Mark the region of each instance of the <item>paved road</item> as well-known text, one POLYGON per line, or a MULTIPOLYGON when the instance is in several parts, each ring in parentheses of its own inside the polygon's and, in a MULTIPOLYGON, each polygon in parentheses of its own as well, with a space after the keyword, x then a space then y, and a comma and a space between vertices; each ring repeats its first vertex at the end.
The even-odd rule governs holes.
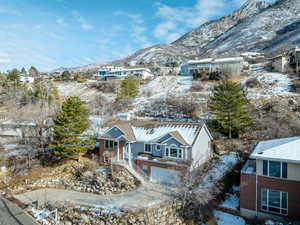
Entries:
POLYGON ((152 205, 158 204, 171 198, 168 191, 161 189, 157 189, 161 191, 153 191, 154 189, 147 188, 142 186, 136 190, 108 196, 103 196, 95 194, 87 193, 83 193, 69 190, 51 189, 42 189, 24 193, 25 194, 16 195, 15 198, 26 204, 38 200, 40 205, 46 202, 54 203, 59 202, 66 202, 85 205, 107 205, 120 208, 133 210, 136 209, 140 209, 152 205))
POLYGON ((0 199, 0 225, 37 225, 37 224, 32 218, 16 205, 13 203, 5 199, 1 198, 0 199))

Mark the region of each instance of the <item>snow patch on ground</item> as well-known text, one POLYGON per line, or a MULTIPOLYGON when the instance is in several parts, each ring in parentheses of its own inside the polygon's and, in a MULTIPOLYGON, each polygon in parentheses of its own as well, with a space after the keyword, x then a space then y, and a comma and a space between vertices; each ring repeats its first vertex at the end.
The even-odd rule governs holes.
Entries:
POLYGON ((219 211, 214 211, 215 219, 216 217, 217 223, 219 225, 246 225, 246 223, 244 219, 238 216, 236 216, 226 213, 219 211))
POLYGON ((208 190, 210 189, 228 173, 232 170, 232 169, 238 162, 237 154, 235 153, 231 153, 229 154, 228 154, 221 156, 219 162, 214 165, 214 166, 208 173, 204 178, 200 185, 199 184, 198 190, 202 191, 204 190, 208 190))
POLYGON ((252 65, 252 71, 250 76, 245 80, 241 83, 243 84, 250 78, 255 78, 260 82, 261 86, 262 87, 256 88, 248 88, 247 93, 248 91, 248 97, 252 99, 265 98, 271 98, 277 96, 294 96, 298 94, 292 92, 292 86, 293 78, 290 77, 290 75, 282 73, 268 72, 264 70, 264 66, 260 64, 256 64, 258 65, 252 65))
POLYGON ((64 97, 73 96, 77 96, 81 98, 82 100, 89 101, 96 95, 100 92, 99 91, 88 86, 88 83, 92 83, 90 82, 83 83, 71 82, 58 82, 56 84, 58 88, 60 96, 64 97))
POLYGON ((141 87, 140 92, 140 96, 135 99, 134 106, 132 110, 127 113, 129 115, 134 115, 134 113, 138 112, 143 110, 144 105, 149 104, 149 102, 156 101, 154 100, 165 98, 169 95, 176 96, 181 96, 187 94, 191 88, 193 79, 192 77, 170 76, 160 76, 162 77, 157 77, 149 83, 148 84, 141 87))
POLYGON ((33 216, 37 219, 36 220, 41 222, 42 224, 46 225, 50 224, 49 225, 52 223, 48 222, 47 218, 53 213, 47 209, 38 210, 36 209, 32 209, 33 216))
POLYGON ((239 208, 239 197, 235 194, 227 194, 227 198, 225 200, 220 206, 224 208, 236 210, 239 208))
POLYGON ((106 214, 111 214, 119 217, 123 215, 123 213, 121 209, 111 205, 99 205, 95 206, 95 208, 92 208, 92 210, 95 214, 96 215, 101 216, 99 215, 106 214))

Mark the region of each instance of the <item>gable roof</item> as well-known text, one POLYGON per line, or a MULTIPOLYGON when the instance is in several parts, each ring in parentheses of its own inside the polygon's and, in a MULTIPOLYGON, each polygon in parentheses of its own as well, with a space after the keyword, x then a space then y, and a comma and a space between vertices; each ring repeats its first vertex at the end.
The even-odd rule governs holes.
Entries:
POLYGON ((124 136, 127 140, 133 142, 131 141, 136 141, 136 139, 131 126, 129 123, 120 123, 115 126, 120 129, 124 134, 124 136))
POLYGON ((169 133, 177 140, 184 145, 187 146, 190 144, 186 142, 186 141, 178 131, 176 130, 177 131, 173 131, 169 133))
POLYGON ((300 163, 300 137, 292 137, 288 138, 276 139, 273 140, 263 141, 258 144, 252 153, 250 157, 250 158, 257 159, 276 160, 289 162, 294 163, 300 163))
POLYGON ((121 130, 125 134, 123 135, 129 142, 137 142, 135 141, 144 142, 149 142, 156 143, 160 139, 165 136, 169 134, 184 146, 192 146, 200 131, 204 124, 203 122, 197 123, 185 123, 169 122, 145 121, 141 122, 133 121, 120 121, 111 127, 116 127, 121 130))

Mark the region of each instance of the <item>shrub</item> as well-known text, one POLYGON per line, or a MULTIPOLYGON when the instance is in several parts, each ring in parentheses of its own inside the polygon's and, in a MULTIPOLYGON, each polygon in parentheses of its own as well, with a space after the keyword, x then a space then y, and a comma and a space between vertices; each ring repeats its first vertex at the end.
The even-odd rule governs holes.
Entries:
POLYGON ((191 91, 194 92, 198 92, 203 90, 204 89, 201 83, 193 82, 192 84, 191 91))
POLYGON ((261 85, 261 84, 258 80, 257 78, 251 78, 247 80, 245 84, 247 88, 248 87, 251 88, 260 87, 261 85))
POLYGON ((296 93, 300 93, 300 80, 294 80, 293 82, 293 86, 292 84, 294 90, 296 93))
POLYGON ((104 93, 116 93, 119 86, 119 84, 115 82, 96 82, 98 83, 93 83, 89 85, 91 86, 89 87, 94 88, 104 93))

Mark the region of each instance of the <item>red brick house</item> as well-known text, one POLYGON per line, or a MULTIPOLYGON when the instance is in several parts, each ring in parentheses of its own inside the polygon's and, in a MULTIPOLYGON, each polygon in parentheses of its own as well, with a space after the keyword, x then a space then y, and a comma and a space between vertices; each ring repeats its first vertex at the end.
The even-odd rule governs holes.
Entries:
POLYGON ((250 218, 271 218, 276 216, 283 217, 288 217, 294 219, 300 219, 300 137, 292 137, 290 138, 278 139, 260 142, 256 147, 241 172, 241 181, 240 186, 241 190, 240 197, 240 209, 243 216, 250 218))
POLYGON ((112 160, 128 162, 130 164, 134 164, 142 171, 149 176, 151 181, 165 183, 178 183, 183 172, 192 165, 194 166, 205 162, 212 157, 212 150, 211 146, 212 136, 204 123, 182 123, 143 121, 120 121, 101 134, 99 138, 99 153, 103 161, 108 161, 112 160))

